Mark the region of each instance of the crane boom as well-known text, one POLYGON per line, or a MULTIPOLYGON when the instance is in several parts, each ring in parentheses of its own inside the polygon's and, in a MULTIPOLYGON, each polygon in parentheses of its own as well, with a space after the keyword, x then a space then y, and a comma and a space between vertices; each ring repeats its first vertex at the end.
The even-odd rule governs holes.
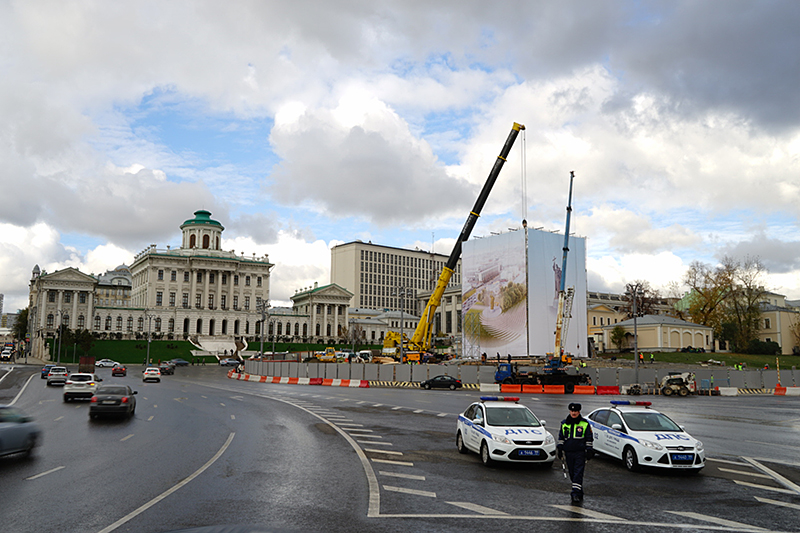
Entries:
POLYGON ((571 361, 566 361, 563 352, 563 346, 571 316, 572 302, 574 291, 573 287, 565 291, 567 260, 569 249, 568 244, 571 214, 572 210, 571 206, 574 175, 574 171, 571 171, 566 220, 566 226, 564 238, 561 275, 559 291, 559 301, 556 322, 554 359, 570 364, 571 361))
POLYGON ((525 129, 524 125, 514 123, 502 149, 465 223, 450 255, 439 277, 416 329, 409 343, 409 349, 413 351, 425 351, 430 349, 432 345, 431 333, 435 311, 440 305, 442 296, 456 267, 462 251, 462 244, 468 239, 503 166, 514 143, 520 131, 525 129))

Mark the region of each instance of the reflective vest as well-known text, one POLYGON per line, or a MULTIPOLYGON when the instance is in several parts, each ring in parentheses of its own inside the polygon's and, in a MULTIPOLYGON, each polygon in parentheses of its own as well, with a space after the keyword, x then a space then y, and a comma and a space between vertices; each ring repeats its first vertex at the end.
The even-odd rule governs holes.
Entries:
POLYGON ((584 439, 589 429, 589 424, 585 419, 575 424, 562 423, 561 431, 564 441, 571 439, 584 439))

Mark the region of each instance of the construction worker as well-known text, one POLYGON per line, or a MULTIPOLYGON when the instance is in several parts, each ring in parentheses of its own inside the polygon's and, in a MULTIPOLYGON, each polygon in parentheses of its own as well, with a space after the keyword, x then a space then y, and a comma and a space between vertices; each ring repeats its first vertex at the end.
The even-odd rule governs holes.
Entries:
POLYGON ((639 355, 639 362, 642 363, 644 362, 644 357, 642 352, 640 352, 639 355))
POLYGON ((654 353, 651 352, 650 357, 650 363, 653 364, 654 362, 654 353))
POLYGON ((583 501, 583 480, 586 461, 591 459, 594 455, 592 430, 588 422, 581 415, 581 403, 570 403, 568 407, 569 411, 568 417, 561 422, 557 445, 557 453, 560 460, 565 460, 572 483, 571 498, 573 505, 583 501))

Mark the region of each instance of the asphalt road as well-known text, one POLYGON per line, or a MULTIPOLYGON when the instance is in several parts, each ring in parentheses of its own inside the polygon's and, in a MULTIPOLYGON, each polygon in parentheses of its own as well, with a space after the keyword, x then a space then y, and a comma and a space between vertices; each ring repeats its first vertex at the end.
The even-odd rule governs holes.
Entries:
MULTIPOLYGON (((699 476, 658 472, 629 473, 617 460, 599 459, 589 462, 585 481, 586 501, 580 509, 569 505, 569 484, 558 465, 550 469, 512 466, 484 467, 476 454, 459 455, 454 443, 456 415, 481 395, 475 391, 428 391, 401 389, 357 389, 261 384, 226 379, 227 368, 183 367, 157 384, 142 384, 136 367, 127 378, 111 378, 109 369, 98 369, 107 382, 126 381, 139 393, 134 419, 89 421, 87 402, 62 403, 60 388, 47 387, 37 374, 25 385, 28 376, 39 368, 17 369, 0 382, 0 401, 9 402, 24 388, 15 404, 36 418, 44 429, 44 441, 31 460, 13 456, 0 458, 0 529, 11 532, 161 532, 209 526, 242 525, 248 531, 562 531, 800 531, 800 465, 795 448, 800 436, 800 399, 781 397, 719 397, 655 398, 655 405, 705 443, 709 464, 699 476)), ((555 433, 569 401, 582 401, 584 413, 608 403, 609 396, 529 396, 522 399, 555 433)))

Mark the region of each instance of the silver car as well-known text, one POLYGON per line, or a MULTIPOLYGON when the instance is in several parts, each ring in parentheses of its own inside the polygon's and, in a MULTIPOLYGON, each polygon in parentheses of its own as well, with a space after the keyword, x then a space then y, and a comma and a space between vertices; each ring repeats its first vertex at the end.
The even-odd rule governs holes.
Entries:
POLYGON ((41 435, 40 427, 31 418, 15 407, 4 405, 0 405, 0 456, 23 452, 26 456, 30 456, 35 446, 39 443, 41 435))

